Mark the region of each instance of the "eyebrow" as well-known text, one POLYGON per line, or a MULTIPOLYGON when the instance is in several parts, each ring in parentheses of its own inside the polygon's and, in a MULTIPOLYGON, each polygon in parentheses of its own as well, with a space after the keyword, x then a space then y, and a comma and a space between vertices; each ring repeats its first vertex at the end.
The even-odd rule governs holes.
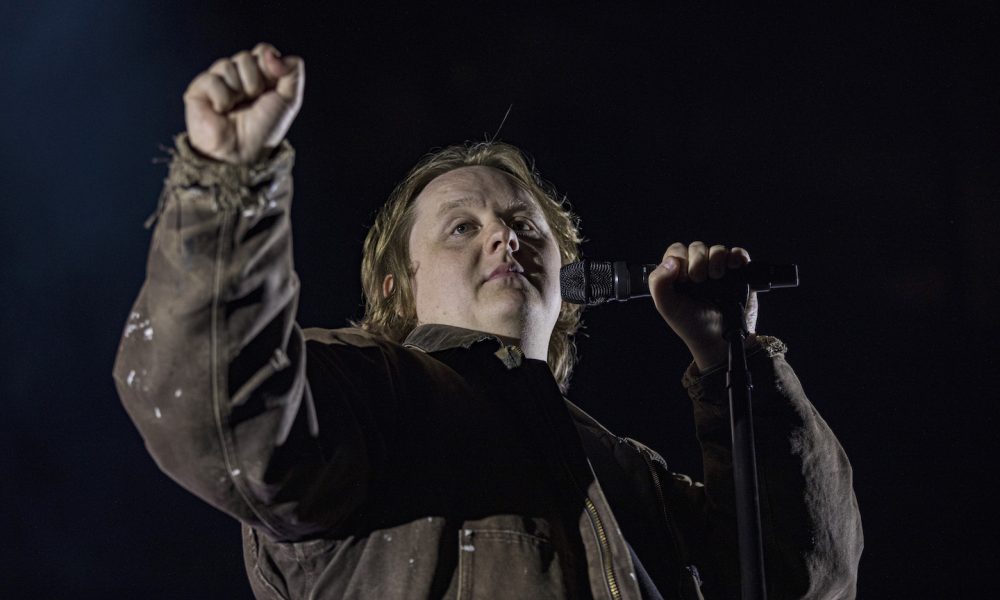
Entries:
MULTIPOLYGON (((464 196, 459 198, 445 202, 438 208, 438 216, 442 215, 454 209, 467 207, 475 205, 480 207, 484 205, 485 201, 481 198, 476 198, 464 196)), ((520 198, 513 198, 506 203, 506 210, 523 210, 533 215, 541 214, 540 209, 531 203, 527 202, 520 198)))

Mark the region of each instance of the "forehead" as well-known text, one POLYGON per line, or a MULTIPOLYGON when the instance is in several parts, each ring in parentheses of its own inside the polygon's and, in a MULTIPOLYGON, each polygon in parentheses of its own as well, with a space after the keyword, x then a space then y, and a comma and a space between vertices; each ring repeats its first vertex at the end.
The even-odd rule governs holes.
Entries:
POLYGON ((476 165, 458 168, 440 175, 427 184, 414 201, 418 218, 444 212, 456 207, 494 207, 506 210, 524 210, 540 213, 538 203, 526 189, 511 175, 493 167, 476 165))

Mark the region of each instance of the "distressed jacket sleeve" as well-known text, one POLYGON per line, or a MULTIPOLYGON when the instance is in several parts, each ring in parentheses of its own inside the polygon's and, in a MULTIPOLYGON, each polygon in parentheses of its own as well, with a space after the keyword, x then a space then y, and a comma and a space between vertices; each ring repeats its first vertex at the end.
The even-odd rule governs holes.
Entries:
POLYGON ((146 278, 126 324, 112 371, 121 400, 160 468, 187 489, 219 509, 279 539, 300 539, 328 527, 357 501, 359 461, 347 469, 351 456, 330 460, 341 449, 324 446, 306 374, 304 335, 295 322, 299 283, 293 268, 289 217, 294 151, 286 140, 263 162, 250 166, 233 166, 208 160, 195 153, 184 134, 177 136, 149 253, 146 278), (336 501, 317 496, 321 484, 344 492, 336 501))
MULTIPOLYGON (((858 565, 863 546, 863 536, 850 463, 836 437, 807 398, 796 375, 784 358, 787 347, 774 337, 759 336, 747 357, 753 383, 753 406, 759 489, 768 597, 774 600, 789 598, 835 599, 855 597, 858 565)), ((693 364, 682 379, 694 403, 696 431, 702 448, 705 484, 696 484, 684 476, 673 476, 670 492, 692 560, 701 571, 706 599, 739 597, 739 565, 734 508, 728 395, 724 369, 699 375, 693 364)))

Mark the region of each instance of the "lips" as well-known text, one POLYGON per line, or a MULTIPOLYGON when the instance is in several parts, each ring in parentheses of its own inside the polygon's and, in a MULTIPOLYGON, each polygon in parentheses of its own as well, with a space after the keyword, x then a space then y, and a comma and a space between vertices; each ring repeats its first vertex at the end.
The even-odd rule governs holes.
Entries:
POLYGON ((524 272, 523 268, 515 262, 503 263, 497 266, 488 276, 486 280, 488 281, 499 278, 508 276, 512 276, 512 274, 520 274, 524 272))

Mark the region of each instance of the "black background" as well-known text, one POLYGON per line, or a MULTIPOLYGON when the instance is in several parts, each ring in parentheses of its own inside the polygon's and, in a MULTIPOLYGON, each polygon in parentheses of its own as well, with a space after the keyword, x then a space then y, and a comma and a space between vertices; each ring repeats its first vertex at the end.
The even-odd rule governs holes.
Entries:
MULTIPOLYGON (((141 224, 154 208, 166 167, 152 161, 184 126, 181 94, 191 79, 216 59, 267 41, 306 60, 306 101, 288 136, 297 150, 294 220, 296 267, 304 286, 298 318, 306 326, 340 327, 362 310, 358 268, 365 227, 394 184, 423 153, 434 147, 492 136, 512 105, 499 137, 525 149, 583 217, 586 256, 655 262, 673 240, 744 245, 756 259, 800 264, 802 287, 762 296, 759 331, 781 337, 809 396, 842 441, 853 463, 867 541, 858 581, 860 598, 965 598, 989 588, 998 561, 993 496, 997 386, 989 339, 998 333, 996 277, 1000 161, 997 4, 955 1, 933 10, 903 2, 888 7, 798 6, 753 10, 689 3, 653 9, 598 2, 543 5, 429 3, 382 8, 278 2, 118 2, 36 2, 3 9, 0 42, 3 200, 0 204, 3 451, 0 461, 0 589, 5 597, 248 598, 237 523, 190 496, 157 470, 117 399, 110 374, 117 341, 142 279, 149 234, 141 224)), ((649 442, 679 471, 699 475, 700 461, 680 375, 690 359, 647 301, 588 310, 571 398, 616 432, 649 442)))

